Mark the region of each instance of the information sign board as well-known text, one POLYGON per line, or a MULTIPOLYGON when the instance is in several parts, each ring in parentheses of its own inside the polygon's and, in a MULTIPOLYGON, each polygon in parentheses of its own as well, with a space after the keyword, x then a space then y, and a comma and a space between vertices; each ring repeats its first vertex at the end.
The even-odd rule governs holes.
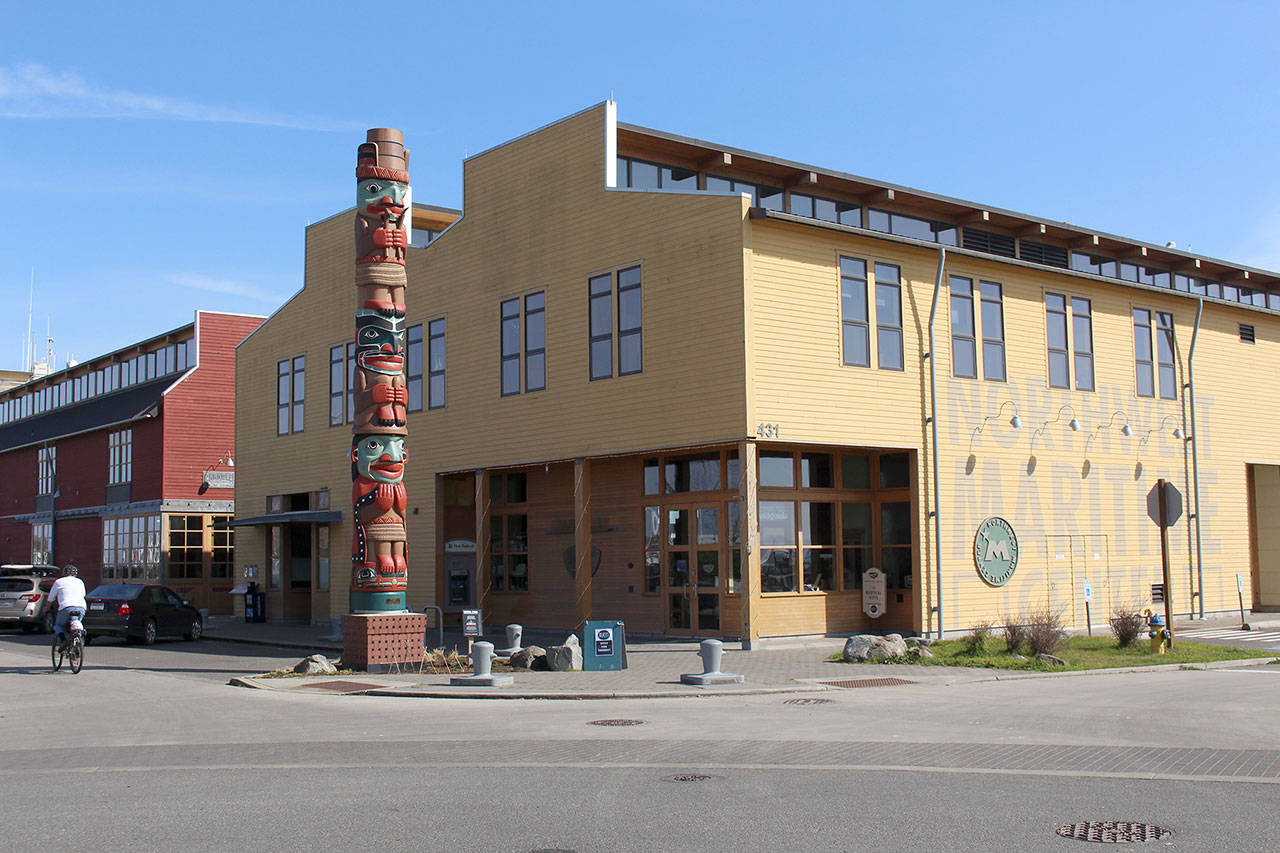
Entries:
POLYGON ((1089 579, 1084 579, 1083 584, 1083 588, 1084 600, 1087 602, 1091 602, 1092 598, 1091 589, 1091 584, 1089 579))
POLYGON ((627 668, 626 657, 625 624, 621 621, 611 620, 609 621, 587 621, 584 628, 583 659, 583 671, 621 670, 627 668))
POLYGON ((462 618, 463 634, 467 637, 479 637, 483 635, 483 630, 482 615, 480 610, 462 610, 462 618))
POLYGON ((863 572, 862 599, 863 612, 872 618, 877 618, 884 614, 886 600, 886 577, 883 571, 877 568, 871 568, 863 572))

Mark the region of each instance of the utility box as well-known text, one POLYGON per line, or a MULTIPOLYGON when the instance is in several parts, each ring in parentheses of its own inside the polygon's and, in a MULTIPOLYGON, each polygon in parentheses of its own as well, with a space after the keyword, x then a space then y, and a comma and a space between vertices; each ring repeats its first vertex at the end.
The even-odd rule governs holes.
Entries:
POLYGON ((619 670, 627 668, 626 656, 625 627, 623 621, 587 621, 585 625, 583 648, 583 671, 619 670))

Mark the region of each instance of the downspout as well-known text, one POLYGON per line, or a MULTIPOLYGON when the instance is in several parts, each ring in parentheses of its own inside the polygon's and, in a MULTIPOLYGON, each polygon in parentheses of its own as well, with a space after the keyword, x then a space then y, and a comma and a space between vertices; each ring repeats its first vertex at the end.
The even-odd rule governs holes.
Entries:
POLYGON ((1199 495, 1200 487, 1198 472, 1198 434, 1196 423, 1194 368, 1194 359, 1197 337, 1201 322, 1203 307, 1203 297, 1198 300, 1196 319, 1188 356, 1188 400, 1190 411, 1190 439, 1192 454, 1192 479, 1194 491, 1193 509, 1196 546, 1196 559, 1199 608, 1199 619, 1204 620, 1203 570, 1199 495))
POLYGON ((940 522, 939 468, 937 411, 935 342, 934 329, 939 296, 946 259, 946 246, 939 246, 939 260, 931 307, 928 332, 929 340, 929 351, 927 355, 930 367, 930 398, 931 416, 925 420, 931 425, 933 483, 933 507, 935 546, 935 594, 937 614, 937 638, 941 641, 943 634, 942 581, 941 531, 940 522))

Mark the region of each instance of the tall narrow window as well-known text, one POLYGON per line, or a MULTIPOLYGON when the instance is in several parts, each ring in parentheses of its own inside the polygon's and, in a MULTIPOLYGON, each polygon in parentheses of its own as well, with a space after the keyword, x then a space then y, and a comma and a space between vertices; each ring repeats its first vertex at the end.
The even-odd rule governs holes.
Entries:
POLYGON ((613 344, 612 275, 606 274, 589 278, 590 346, 590 379, 595 380, 613 377, 613 344))
POLYGON ((277 424, 277 435, 287 435, 290 431, 290 416, 289 412, 290 400, 290 362, 286 359, 278 362, 277 424))
POLYGON ((345 345, 338 345, 330 348, 329 399, 330 403, 329 422, 330 427, 342 425, 344 421, 344 414, 346 393, 344 353, 345 345))
POLYGON ((1090 300, 1073 296, 1071 302, 1072 324, 1072 338, 1076 389, 1094 391, 1094 358, 1093 351, 1091 305, 1090 300))
POLYGON ((1002 287, 998 282, 980 281, 981 314, 983 345, 983 375, 986 380, 995 381, 1005 381, 1007 377, 1005 358, 1005 332, 1003 318, 1002 287))
POLYGON ((525 319, 525 391, 536 391, 546 389, 546 327, 545 292, 538 292, 524 296, 525 319))
POLYGON ((1068 356, 1068 338, 1066 297, 1055 293, 1045 293, 1049 386, 1057 388, 1070 388, 1070 370, 1068 356))
POLYGON ((517 394, 521 391, 521 368, 520 363, 521 345, 520 301, 517 297, 501 302, 500 311, 501 365, 501 392, 503 396, 517 394))
POLYGON ((617 271, 618 326, 618 376, 642 372, 643 365, 642 352, 642 310, 641 267, 636 266, 617 271))
POLYGON ((132 444, 132 432, 131 427, 109 433, 109 462, 108 485, 117 485, 131 482, 132 444))
POLYGON ((904 370, 900 277, 899 266, 876 262, 874 267, 876 300, 878 367, 882 369, 904 370))
POLYGON ((951 275, 950 280, 950 300, 953 374, 958 377, 969 378, 976 378, 977 374, 975 330, 974 326, 972 280, 966 277, 951 275))
POLYGON ((170 578, 187 579, 203 577, 204 535, 204 517, 200 515, 180 515, 174 514, 168 516, 169 528, 169 539, 166 560, 167 573, 170 578))
MULTIPOLYGON (((545 293, 541 291, 506 300, 501 303, 501 342, 502 350, 501 371, 502 395, 509 395, 542 390, 546 388, 546 356, 545 293)), ((443 371, 443 326, 440 328, 441 371, 443 371)))
POLYGON ((430 322, 428 329, 428 409, 436 409, 445 407, 445 370, 446 366, 445 349, 445 320, 441 318, 430 322))
POLYGON ((1172 314, 1164 312, 1156 312, 1156 357, 1160 398, 1176 399, 1177 395, 1176 375, 1174 364, 1174 335, 1172 314))
POLYGON ((423 324, 418 324, 408 328, 406 340, 407 359, 406 366, 406 383, 408 398, 407 411, 412 412, 421 411, 423 406, 423 324))
POLYGON ((42 495, 52 494, 56 478, 56 446, 43 446, 37 450, 38 468, 38 487, 37 494, 42 495))
POLYGON ((346 363, 346 423, 354 423, 355 416, 354 401, 354 386, 356 363, 355 354, 356 350, 354 341, 346 343, 346 353, 345 357, 346 363))
POLYGON ((1151 311, 1135 308, 1133 312, 1134 328, 1134 343, 1136 367, 1136 389, 1138 396, 1154 397, 1154 373, 1152 355, 1151 311))
POLYGON ((869 329, 867 299, 867 269, 865 260, 840 256, 840 298, 841 302, 843 363, 847 365, 869 367, 869 329))
POLYGON ((305 356, 299 356, 292 359, 292 432, 299 433, 303 431, 304 423, 305 393, 305 356))

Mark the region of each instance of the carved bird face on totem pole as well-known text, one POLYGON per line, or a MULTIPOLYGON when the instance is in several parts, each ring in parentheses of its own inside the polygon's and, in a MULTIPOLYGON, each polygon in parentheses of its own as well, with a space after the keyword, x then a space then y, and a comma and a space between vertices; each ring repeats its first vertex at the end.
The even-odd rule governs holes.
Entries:
POLYGON ((409 192, 409 185, 398 181, 378 178, 363 178, 357 182, 357 210, 360 215, 370 219, 380 220, 385 213, 392 222, 398 222, 404 212, 409 192))
POLYGON ((388 317, 374 309, 362 308, 357 311, 356 358, 358 368, 386 375, 400 375, 404 368, 404 347, 405 337, 403 317, 388 317))
POLYGON ((404 436, 372 434, 367 434, 356 437, 351 450, 351 459, 359 476, 380 483, 394 484, 401 482, 404 471, 404 464, 408 459, 408 451, 404 446, 404 436))

